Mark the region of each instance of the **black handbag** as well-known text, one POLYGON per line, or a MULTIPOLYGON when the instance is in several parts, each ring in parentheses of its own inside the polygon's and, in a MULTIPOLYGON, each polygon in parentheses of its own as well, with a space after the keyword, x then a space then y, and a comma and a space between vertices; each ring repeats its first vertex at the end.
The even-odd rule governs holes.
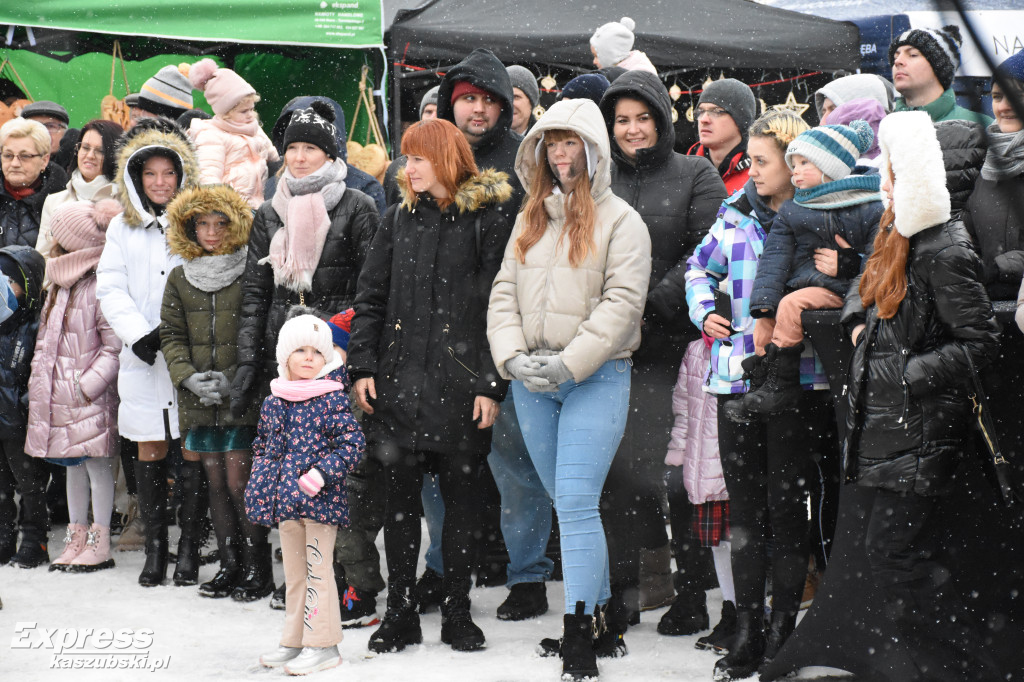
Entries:
POLYGON ((970 370, 973 384, 973 393, 969 394, 979 433, 986 446, 988 456, 982 457, 987 473, 994 482, 1004 507, 1012 507, 1021 504, 1021 496, 1013 478, 1013 473, 1010 464, 1001 452, 997 438, 995 426, 990 413, 987 397, 982 386, 980 376, 969 352, 965 352, 970 370))

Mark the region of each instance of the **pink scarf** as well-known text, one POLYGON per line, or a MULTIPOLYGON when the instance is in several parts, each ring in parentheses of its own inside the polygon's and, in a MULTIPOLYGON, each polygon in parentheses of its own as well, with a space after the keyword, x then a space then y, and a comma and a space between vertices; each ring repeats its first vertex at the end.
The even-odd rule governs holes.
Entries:
POLYGON ((257 121, 247 124, 238 124, 227 121, 218 116, 214 116, 210 123, 221 130, 230 134, 241 135, 252 137, 257 136, 258 123, 257 121))
POLYGON ((284 400, 292 402, 300 402, 324 395, 328 393, 344 389, 344 383, 328 379, 298 380, 287 380, 280 378, 276 378, 271 381, 270 386, 272 394, 284 400))
POLYGON ((60 287, 65 288, 71 287, 84 276, 96 269, 103 250, 103 245, 91 247, 82 248, 73 252, 51 258, 46 263, 46 278, 60 287))

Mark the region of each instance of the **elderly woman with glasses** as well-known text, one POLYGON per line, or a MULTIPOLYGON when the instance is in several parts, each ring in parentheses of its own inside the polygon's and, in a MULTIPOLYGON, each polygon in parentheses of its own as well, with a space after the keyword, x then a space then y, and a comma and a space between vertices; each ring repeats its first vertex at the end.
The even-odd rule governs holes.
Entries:
POLYGON ((35 121, 16 118, 5 123, 0 129, 0 207, 0 247, 15 245, 36 246, 42 208, 46 197, 61 190, 67 182, 67 175, 63 170, 50 162, 50 136, 45 126, 35 121))
POLYGON ((123 130, 121 126, 111 121, 96 119, 82 127, 79 142, 76 146, 74 158, 68 169, 69 177, 65 189, 47 197, 42 207, 38 237, 34 247, 45 257, 49 257, 53 242, 50 232, 50 220, 55 210, 63 204, 86 200, 96 203, 103 200, 116 198, 116 187, 113 180, 117 171, 114 147, 123 130))

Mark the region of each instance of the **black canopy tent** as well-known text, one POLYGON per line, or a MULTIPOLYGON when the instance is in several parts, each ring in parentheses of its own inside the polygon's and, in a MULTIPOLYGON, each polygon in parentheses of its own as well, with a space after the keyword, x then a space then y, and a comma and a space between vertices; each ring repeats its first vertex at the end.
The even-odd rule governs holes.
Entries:
MULTIPOLYGON (((559 65, 579 71, 592 69, 589 38, 598 26, 628 15, 636 21, 636 44, 663 73, 690 68, 835 70, 859 67, 859 34, 855 25, 761 5, 747 0, 651 0, 641 3, 597 3, 593 0, 563 0, 555 4, 548 0, 429 0, 412 9, 398 9, 385 37, 391 63, 453 64, 477 47, 488 47, 502 62, 559 65)), ((399 97, 403 75, 401 66, 394 66, 395 90, 393 121, 398 122, 401 115, 399 97)))

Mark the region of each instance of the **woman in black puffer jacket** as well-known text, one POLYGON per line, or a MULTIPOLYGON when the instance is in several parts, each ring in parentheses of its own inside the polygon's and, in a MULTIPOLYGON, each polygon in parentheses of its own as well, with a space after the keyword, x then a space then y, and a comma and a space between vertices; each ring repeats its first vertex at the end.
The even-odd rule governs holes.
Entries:
POLYGON ((255 213, 242 289, 241 324, 238 337, 238 368, 231 390, 231 413, 241 416, 248 406, 248 396, 260 377, 265 387, 276 374, 275 352, 277 335, 291 306, 299 304, 314 308, 329 316, 349 308, 355 297, 357 279, 371 241, 379 222, 379 215, 371 198, 345 186, 346 166, 339 156, 331 106, 314 101, 310 108, 296 110, 285 133, 285 169, 274 198, 265 202, 255 213))
POLYGON ((939 145, 929 117, 924 112, 900 112, 885 118, 880 127, 883 185, 889 204, 858 287, 852 287, 841 315, 855 345, 849 381, 848 435, 845 450, 847 480, 878 489, 867 520, 866 549, 876 584, 884 591, 891 617, 916 665, 929 680, 997 680, 999 675, 965 609, 933 555, 943 538, 934 521, 963 453, 970 445, 969 356, 979 368, 998 348, 998 325, 981 280, 981 264, 961 223, 950 220, 950 206, 939 145))

